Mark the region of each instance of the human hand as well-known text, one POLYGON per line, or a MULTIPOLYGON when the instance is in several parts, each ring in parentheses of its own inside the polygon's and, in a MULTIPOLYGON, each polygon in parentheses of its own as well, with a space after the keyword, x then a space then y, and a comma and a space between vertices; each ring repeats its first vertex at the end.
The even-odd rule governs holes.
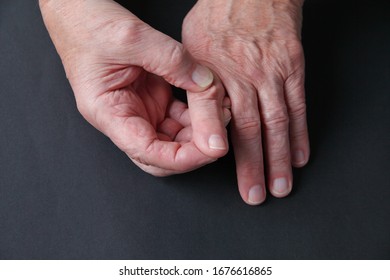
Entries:
POLYGON ((263 1, 245 0, 199 0, 184 20, 182 34, 183 44, 196 59, 213 70, 221 79, 231 100, 232 120, 232 137, 235 156, 239 190, 243 200, 252 205, 260 204, 265 200, 266 194, 265 186, 266 178, 270 192, 277 197, 284 197, 290 193, 292 186, 292 173, 291 166, 300 167, 307 163, 309 156, 309 144, 306 120, 304 89, 304 58, 300 40, 302 0, 267 0, 263 1))
POLYGON ((43 17, 51 37, 61 58, 67 75, 75 95, 78 108, 86 120, 106 135, 142 169, 156 176, 162 176, 189 171, 216 160, 227 152, 227 145, 225 124, 230 118, 230 111, 222 106, 230 101, 225 98, 223 86, 206 67, 197 64, 178 42, 152 28, 115 2, 110 0, 63 1, 55 0, 41 0, 40 5, 43 17), (188 98, 191 103, 192 120, 187 105, 173 98, 169 83, 188 91, 188 98), (203 148, 203 154, 199 149, 193 139, 203 148))

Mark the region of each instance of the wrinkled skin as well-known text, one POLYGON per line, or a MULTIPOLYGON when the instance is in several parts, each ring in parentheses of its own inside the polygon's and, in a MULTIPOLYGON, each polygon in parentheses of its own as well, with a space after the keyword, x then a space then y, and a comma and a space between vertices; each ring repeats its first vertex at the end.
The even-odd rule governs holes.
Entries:
POLYGON ((307 163, 309 156, 309 143, 307 130, 304 91, 304 58, 300 38, 302 1, 288 0, 199 0, 184 20, 182 32, 183 44, 198 61, 213 70, 221 79, 231 100, 232 122, 232 137, 235 156, 239 190, 242 197, 248 204, 258 204, 264 202, 266 195, 266 186, 275 197, 283 197, 289 194, 292 188, 292 173, 291 166, 300 167, 307 163))
POLYGON ((261 204, 266 198, 266 182, 271 193, 278 197, 286 196, 292 189, 292 165, 298 167, 305 165, 309 157, 309 145, 307 131, 304 92, 304 62, 300 37, 302 0, 199 0, 183 22, 183 45, 150 27, 112 0, 40 0, 40 5, 46 26, 60 56, 76 98, 78 109, 88 122, 104 133, 140 167, 153 175, 162 176, 189 171, 214 161, 227 153, 228 146, 225 126, 232 116, 232 137, 237 169, 237 176, 240 194, 246 203, 253 205, 261 204), (170 84, 185 89, 188 96, 188 106, 172 98, 170 84), (213 70, 213 75, 204 65, 213 70), (225 97, 225 88, 230 98, 225 97))
POLYGON ((229 101, 219 80, 206 68, 197 64, 180 43, 150 27, 114 1, 106 0, 71 0, 67 1, 51 0, 41 0, 40 5, 45 24, 61 58, 68 78, 73 89, 79 110, 86 120, 106 135, 122 150, 130 157, 133 162, 148 173, 158 176, 163 176, 190 171, 216 160, 227 153, 226 125, 230 118, 229 101), (183 103, 173 98, 170 84, 187 90, 190 109, 183 103), (209 146, 208 139, 210 135, 218 139, 209 146), (190 115, 194 116, 195 121, 190 119, 190 115))

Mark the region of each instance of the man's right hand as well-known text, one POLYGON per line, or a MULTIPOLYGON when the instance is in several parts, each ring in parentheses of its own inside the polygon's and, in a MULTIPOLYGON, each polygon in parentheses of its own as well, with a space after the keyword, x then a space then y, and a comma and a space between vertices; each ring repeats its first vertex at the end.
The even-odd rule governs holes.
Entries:
POLYGON ((228 149, 225 125, 230 119, 230 111, 223 105, 229 103, 226 99, 223 87, 216 77, 205 67, 197 64, 178 42, 152 28, 115 2, 110 0, 90 0, 78 1, 40 0, 40 6, 46 26, 64 65, 65 70, 75 95, 78 108, 86 120, 106 135, 140 167, 153 175, 162 176, 189 171, 211 162, 226 154, 228 149), (187 90, 191 110, 183 103, 173 98, 169 84, 187 90))

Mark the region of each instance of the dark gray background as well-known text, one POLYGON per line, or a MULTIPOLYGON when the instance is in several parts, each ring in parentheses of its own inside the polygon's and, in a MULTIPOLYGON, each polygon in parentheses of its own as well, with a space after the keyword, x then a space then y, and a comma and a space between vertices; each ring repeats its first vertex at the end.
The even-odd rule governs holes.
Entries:
MULTIPOLYGON (((165 178, 155 178, 141 171, 103 135, 90 126, 79 114, 60 61, 43 25, 37 1, 1 0, 0 8, 0 259, 273 259, 389 259, 390 255, 390 34, 390 1, 305 1, 303 40, 307 64, 306 86, 312 157, 307 167, 294 171, 295 185, 292 195, 285 199, 268 198, 267 202, 258 208, 245 205, 238 194, 232 153, 212 165, 187 174, 165 178)), ((147 22, 179 40, 182 19, 195 1, 144 1, 133 2, 132 10, 147 22)))

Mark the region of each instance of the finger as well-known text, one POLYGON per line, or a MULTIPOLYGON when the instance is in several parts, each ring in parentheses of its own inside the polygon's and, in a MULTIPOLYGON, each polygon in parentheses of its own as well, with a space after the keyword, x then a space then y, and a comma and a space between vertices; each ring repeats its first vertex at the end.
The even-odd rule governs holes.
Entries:
POLYGON ((231 101, 229 97, 227 96, 225 96, 223 100, 223 105, 222 103, 223 109, 224 122, 225 128, 228 125, 232 117, 231 110, 231 101))
POLYGON ((223 108, 223 114, 224 126, 227 127, 227 126, 230 122, 232 117, 231 110, 226 108, 223 108))
MULTIPOLYGON (((168 118, 171 118, 179 123, 184 127, 190 126, 191 124, 191 120, 188 108, 188 105, 178 100, 173 100, 168 112, 167 115, 168 118)), ((228 125, 232 117, 230 109, 231 107, 231 103, 230 98, 226 97, 223 100, 223 120, 225 127, 228 125)))
POLYGON ((145 119, 139 117, 119 118, 108 114, 104 117, 110 116, 110 120, 106 124, 102 131, 122 150, 133 160, 147 166, 152 166, 178 173, 187 172, 214 161, 214 159, 207 157, 199 151, 193 142, 181 144, 176 142, 164 141, 159 140, 155 130, 145 119))
POLYGON ((206 155, 214 158, 218 158, 226 154, 228 150, 227 131, 226 133, 225 124, 224 109, 222 105, 224 96, 224 89, 221 83, 217 82, 205 91, 197 93, 187 92, 187 96, 189 109, 193 131, 193 139, 198 148, 206 155))
POLYGON ((168 36, 156 30, 139 20, 137 25, 130 26, 127 34, 133 40, 128 40, 130 44, 128 50, 133 64, 143 67, 147 71, 162 77, 171 84, 177 87, 194 92, 199 92, 208 88, 212 83, 214 78, 212 73, 208 68, 197 63, 192 57, 184 48, 180 43, 168 36))
POLYGON ((169 109, 167 113, 167 117, 174 119, 184 127, 192 125, 191 124, 191 119, 189 114, 188 105, 176 99, 174 99, 169 107, 169 109))
MULTIPOLYGON (((168 137, 164 139, 167 140, 173 141, 176 137, 179 132, 183 129, 183 126, 179 123, 173 119, 169 118, 165 118, 158 126, 157 128, 157 132, 162 134, 168 137)), ((163 139, 159 137, 160 140, 165 140, 163 139)))
POLYGON ((143 164, 135 160, 130 158, 135 165, 136 165, 144 171, 154 176, 159 177, 164 177, 168 176, 182 173, 175 170, 164 169, 162 168, 149 165, 143 164))
POLYGON ((285 83, 285 97, 287 105, 290 123, 290 141, 292 164, 296 167, 302 167, 308 162, 310 151, 308 132, 306 117, 305 92, 304 87, 304 71, 295 76, 290 76, 285 83))
MULTIPOLYGON (((159 133, 159 140, 168 140, 177 142, 181 143, 185 142, 189 142, 193 140, 193 132, 190 120, 189 112, 188 108, 184 107, 180 101, 173 101, 172 105, 166 117, 166 119, 157 126, 157 131, 167 138, 162 138, 159 133), (176 107, 177 104, 179 108, 180 106, 184 110, 178 109, 172 109, 172 107, 176 107), (173 111, 173 113, 169 112, 173 111)), ((228 108, 223 108, 223 122, 225 127, 228 125, 231 119, 231 112, 228 108)))
POLYGON ((226 95, 223 99, 223 107, 229 109, 231 108, 231 101, 229 97, 227 96, 226 95))
POLYGON ((184 103, 176 99, 173 99, 171 105, 168 110, 166 118, 174 121, 181 125, 182 128, 177 132, 174 138, 171 139, 175 141, 176 142, 183 143, 192 141, 192 132, 191 121, 187 104, 184 103))
POLYGON ((283 85, 284 84, 272 78, 261 83, 261 85, 258 89, 260 108, 260 113, 262 121, 262 126, 263 130, 266 164, 268 186, 271 193, 277 197, 283 197, 289 194, 292 188, 292 177, 289 140, 289 123, 287 110, 284 99, 283 85))
POLYGON ((258 108, 258 103, 256 90, 252 87, 231 83, 226 85, 228 91, 231 99, 232 107, 232 140, 236 164, 236 168, 239 191, 241 196, 245 202, 251 205, 257 205, 263 203, 266 197, 263 158, 260 115, 258 108))
POLYGON ((193 127, 189 126, 184 128, 175 136, 177 137, 173 140, 176 142, 183 143, 191 142, 193 138, 192 135, 193 133, 192 128, 193 127))

